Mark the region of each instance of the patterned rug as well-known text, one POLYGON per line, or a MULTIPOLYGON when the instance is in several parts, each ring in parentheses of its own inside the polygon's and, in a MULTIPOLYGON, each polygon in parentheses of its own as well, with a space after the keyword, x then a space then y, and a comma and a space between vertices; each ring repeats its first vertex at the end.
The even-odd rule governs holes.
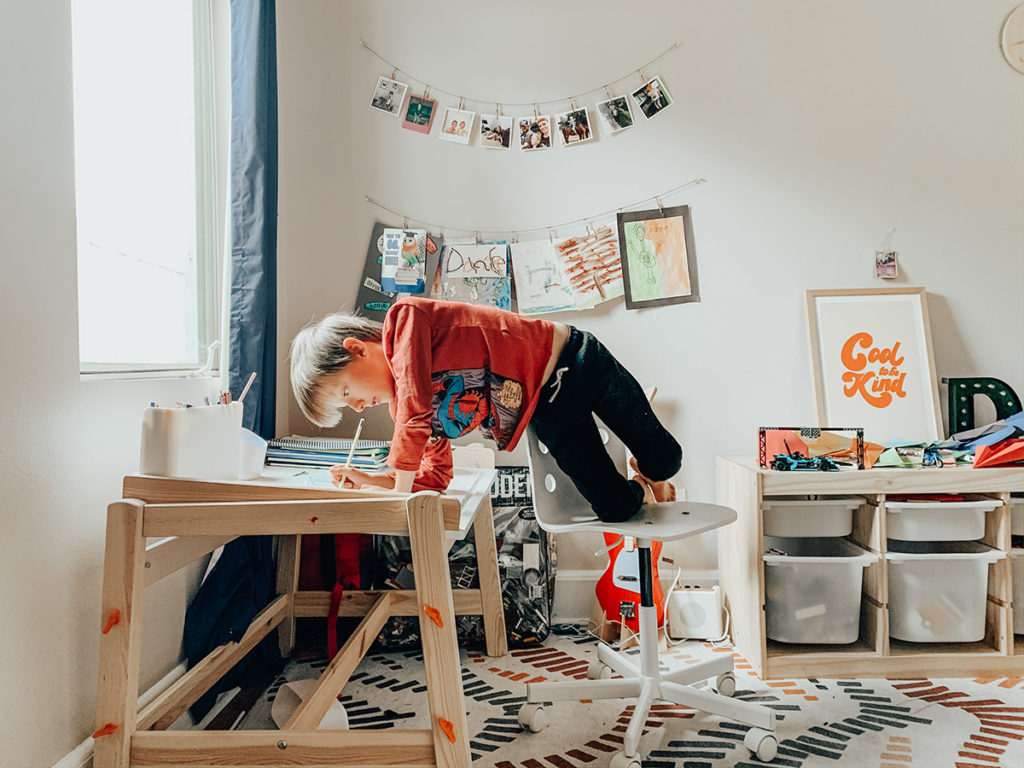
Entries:
MULTIPOLYGON (((1024 679, 909 679, 760 681, 741 657, 735 656, 738 698, 761 703, 777 712, 779 751, 770 765, 802 768, 829 766, 856 768, 942 768, 992 768, 1024 765, 1024 679)), ((525 700, 524 682, 586 677, 587 666, 596 656, 596 641, 587 635, 551 636, 543 646, 512 651, 495 660, 475 650, 462 649, 462 671, 474 765, 502 768, 596 768, 607 764, 608 756, 619 750, 632 708, 630 701, 559 702, 546 707, 551 725, 539 733, 523 732, 517 722, 518 709, 525 700)), ((341 696, 351 728, 429 728, 422 655, 418 651, 370 652, 357 669, 341 696)), ((641 742, 643 765, 669 768, 764 767, 742 744, 747 727, 672 704, 657 704, 649 716, 641 742)), ((269 711, 279 686, 287 681, 318 677, 328 662, 323 659, 291 664, 236 726, 243 729, 274 728, 269 711)), ((662 652, 662 665, 670 669, 696 662, 714 653, 733 653, 698 642, 688 642, 662 652)))

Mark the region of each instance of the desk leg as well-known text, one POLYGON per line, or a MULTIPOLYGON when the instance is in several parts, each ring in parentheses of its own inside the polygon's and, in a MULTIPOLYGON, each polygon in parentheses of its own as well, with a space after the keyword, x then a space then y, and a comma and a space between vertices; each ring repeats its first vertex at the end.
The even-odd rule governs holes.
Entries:
POLYGON ((278 551, 277 584, 276 590, 278 595, 285 594, 290 595, 286 616, 278 627, 279 650, 284 659, 290 658, 295 645, 295 595, 298 588, 298 582, 301 535, 280 535, 277 540, 278 551))
POLYGON ((102 595, 101 636, 99 646, 99 678, 97 698, 97 733, 94 746, 94 765, 112 768, 124 768, 130 765, 131 740, 136 728, 140 661, 141 623, 144 584, 145 542, 143 532, 144 504, 133 499, 109 504, 107 521, 102 595))
POLYGON ((418 615, 421 632, 436 765, 440 768, 465 768, 471 765, 455 619, 440 496, 432 491, 412 495, 408 501, 408 518, 419 611, 418 615), (452 736, 451 740, 445 730, 450 729, 452 736))
POLYGON ((486 498, 482 503, 474 522, 474 533, 482 608, 482 614, 487 655, 494 657, 507 654, 507 638, 496 547, 492 509, 490 499, 486 498))

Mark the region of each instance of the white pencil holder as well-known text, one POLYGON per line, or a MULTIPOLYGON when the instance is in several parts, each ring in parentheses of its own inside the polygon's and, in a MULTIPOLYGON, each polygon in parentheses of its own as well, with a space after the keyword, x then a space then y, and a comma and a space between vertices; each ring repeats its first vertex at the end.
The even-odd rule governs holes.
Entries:
POLYGON ((143 413, 140 457, 140 473, 154 475, 208 479, 235 479, 239 478, 243 403, 236 402, 225 405, 199 406, 184 408, 146 408, 143 413))

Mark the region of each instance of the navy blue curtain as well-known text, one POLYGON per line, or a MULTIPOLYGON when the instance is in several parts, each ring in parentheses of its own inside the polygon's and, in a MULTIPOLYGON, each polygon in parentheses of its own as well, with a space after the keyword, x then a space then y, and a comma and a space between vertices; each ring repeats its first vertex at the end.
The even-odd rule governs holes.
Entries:
POLYGON ((267 439, 275 437, 277 274, 276 263, 278 179, 278 134, 275 0, 231 0, 232 100, 231 135, 231 191, 232 277, 230 311, 230 338, 229 389, 237 399, 253 371, 258 375, 244 402, 243 425, 267 439))

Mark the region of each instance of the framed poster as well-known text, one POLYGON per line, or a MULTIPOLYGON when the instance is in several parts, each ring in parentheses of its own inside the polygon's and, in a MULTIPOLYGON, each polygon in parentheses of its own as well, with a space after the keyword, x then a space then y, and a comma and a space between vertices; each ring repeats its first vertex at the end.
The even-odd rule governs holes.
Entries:
POLYGON ((697 277, 696 258, 690 207, 683 206, 619 213, 617 218, 626 308, 629 310, 671 304, 700 301, 697 277))
POLYGON ((848 427, 864 427, 866 439, 879 444, 897 439, 919 442, 943 439, 936 377, 924 287, 838 290, 811 290, 806 292, 808 334, 816 417, 819 424, 838 424, 848 427))

